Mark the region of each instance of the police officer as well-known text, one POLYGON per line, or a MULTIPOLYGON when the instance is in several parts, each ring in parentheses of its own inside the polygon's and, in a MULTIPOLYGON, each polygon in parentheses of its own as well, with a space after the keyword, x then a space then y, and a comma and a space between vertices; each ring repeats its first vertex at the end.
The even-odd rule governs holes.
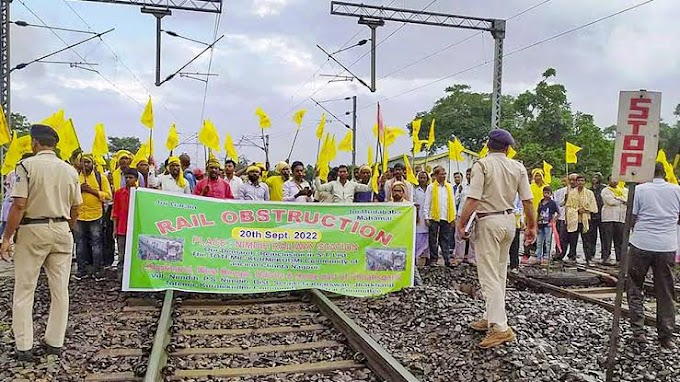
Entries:
POLYGON ((30 131, 34 156, 20 162, 16 167, 17 180, 12 195, 14 202, 10 211, 0 250, 0 257, 6 261, 11 261, 10 242, 16 231, 14 258, 15 282, 13 306, 13 330, 15 339, 17 359, 30 362, 33 358, 33 307, 35 290, 41 268, 44 266, 50 288, 51 300, 50 312, 44 337, 43 346, 46 353, 60 355, 64 340, 67 323, 69 304, 68 286, 71 267, 73 240, 71 229, 75 226, 78 216, 78 208, 82 202, 77 171, 71 166, 57 157, 54 150, 59 139, 57 133, 50 127, 42 125, 32 125, 30 131))
POLYGON ((537 229, 532 194, 526 170, 521 163, 507 158, 508 148, 514 144, 514 139, 508 131, 501 129, 494 129, 489 136, 488 146, 490 154, 476 162, 472 167, 470 187, 464 209, 457 224, 457 229, 462 238, 470 235, 464 230, 473 212, 477 212, 475 231, 475 238, 478 276, 486 303, 486 312, 483 318, 470 324, 473 330, 487 333, 487 337, 478 345, 483 348, 492 348, 514 340, 516 334, 508 327, 505 306, 505 290, 510 247, 515 235, 516 223, 513 211, 515 198, 518 193, 523 205, 526 218, 525 244, 532 244, 535 240, 537 229))

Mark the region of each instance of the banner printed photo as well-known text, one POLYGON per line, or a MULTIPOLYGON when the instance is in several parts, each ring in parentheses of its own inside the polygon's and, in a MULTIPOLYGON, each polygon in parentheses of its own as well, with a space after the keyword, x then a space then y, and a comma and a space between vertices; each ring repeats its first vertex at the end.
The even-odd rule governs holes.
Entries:
POLYGON ((193 292, 228 293, 250 293, 284 291, 315 288, 344 295, 361 297, 381 295, 413 285, 414 264, 415 206, 407 204, 377 203, 335 204, 269 203, 221 200, 175 194, 146 189, 139 189, 132 192, 124 268, 123 291, 157 291, 170 289, 193 292))

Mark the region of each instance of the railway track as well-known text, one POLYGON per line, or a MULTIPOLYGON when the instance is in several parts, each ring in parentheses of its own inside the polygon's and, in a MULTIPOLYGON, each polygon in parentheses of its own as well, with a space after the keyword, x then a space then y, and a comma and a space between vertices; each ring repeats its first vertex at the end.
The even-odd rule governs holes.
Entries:
POLYGON ((356 380, 379 381, 416 381, 418 380, 338 308, 329 298, 319 291, 310 291, 282 297, 250 297, 225 300, 210 298, 184 299, 171 291, 166 291, 161 308, 150 306, 126 309, 158 314, 152 349, 108 349, 101 351, 101 358, 113 363, 121 357, 137 357, 146 360, 143 368, 133 371, 90 374, 85 380, 89 382, 100 381, 235 381, 240 380, 293 381, 356 380))

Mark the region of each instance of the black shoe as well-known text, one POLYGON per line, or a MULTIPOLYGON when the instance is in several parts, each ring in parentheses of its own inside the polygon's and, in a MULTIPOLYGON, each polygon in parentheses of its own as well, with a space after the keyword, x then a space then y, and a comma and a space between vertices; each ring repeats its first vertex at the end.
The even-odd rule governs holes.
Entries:
POLYGON ((50 355, 52 355, 61 356, 62 352, 62 348, 60 347, 54 347, 50 345, 49 345, 43 341, 42 344, 45 354, 50 355))
POLYGON ((75 279, 79 281, 88 278, 89 276, 87 273, 83 272, 78 272, 73 276, 74 278, 75 279))
POLYGON ((27 362, 32 362, 34 359, 32 350, 22 351, 16 350, 15 352, 15 356, 18 361, 27 362))
POLYGON ((95 273, 93 277, 96 282, 100 282, 105 280, 106 279, 102 273, 98 272, 99 273, 95 273))

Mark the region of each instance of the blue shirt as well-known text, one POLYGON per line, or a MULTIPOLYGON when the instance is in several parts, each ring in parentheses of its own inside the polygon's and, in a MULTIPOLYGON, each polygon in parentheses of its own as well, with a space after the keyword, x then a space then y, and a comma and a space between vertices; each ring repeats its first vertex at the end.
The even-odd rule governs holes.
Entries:
POLYGON ((633 204, 633 215, 638 216, 630 239, 630 243, 641 250, 655 252, 674 252, 678 249, 677 234, 677 227, 680 214, 680 186, 668 183, 662 179, 656 178, 651 182, 637 186, 633 204))
POLYGON ((192 171, 187 169, 187 170, 184 171, 184 176, 189 185, 192 192, 194 191, 197 183, 196 179, 192 171))

